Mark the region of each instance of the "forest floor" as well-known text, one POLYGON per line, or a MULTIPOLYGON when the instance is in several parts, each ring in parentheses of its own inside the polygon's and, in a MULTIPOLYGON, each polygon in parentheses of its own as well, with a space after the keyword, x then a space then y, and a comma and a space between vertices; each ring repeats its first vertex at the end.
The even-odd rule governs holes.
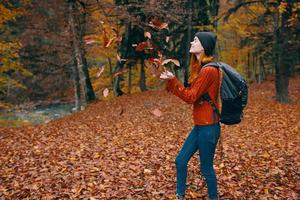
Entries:
MULTIPOLYGON (((84 110, 46 124, 19 128, 0 128, 0 199, 133 199, 172 199, 176 187, 175 164, 175 158, 192 126, 191 105, 186 104, 178 98, 164 91, 150 91, 142 93, 127 95, 108 101, 94 102, 84 110)), ((222 133, 225 156, 224 160, 220 160, 220 146, 218 146, 215 162, 219 191, 221 199, 299 199, 300 177, 299 171, 300 167, 300 78, 291 78, 290 85, 291 104, 281 104, 274 101, 274 81, 267 81, 262 84, 251 84, 250 89, 249 103, 245 111, 244 120, 239 125, 231 126, 222 126, 222 133)), ((189 163, 187 199, 206 199, 207 190, 199 171, 198 152, 189 163)))

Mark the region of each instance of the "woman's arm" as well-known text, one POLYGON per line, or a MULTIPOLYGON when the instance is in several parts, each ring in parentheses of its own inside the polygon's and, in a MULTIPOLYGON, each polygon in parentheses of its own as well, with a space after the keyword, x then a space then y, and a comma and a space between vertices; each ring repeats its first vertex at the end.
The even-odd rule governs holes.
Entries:
POLYGON ((206 67, 200 71, 200 73, 195 81, 191 86, 190 88, 186 88, 179 82, 175 76, 171 79, 167 81, 166 89, 170 92, 177 96, 187 103, 192 104, 201 96, 206 93, 208 89, 211 85, 213 83, 214 79, 217 79, 218 75, 218 69, 213 67, 206 67))

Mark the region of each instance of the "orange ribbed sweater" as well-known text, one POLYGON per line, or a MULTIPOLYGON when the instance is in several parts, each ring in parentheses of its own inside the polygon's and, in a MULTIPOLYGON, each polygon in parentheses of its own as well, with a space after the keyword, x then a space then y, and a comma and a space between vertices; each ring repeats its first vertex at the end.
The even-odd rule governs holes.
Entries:
MULTIPOLYGON (((220 81, 219 76, 220 78, 219 70, 214 67, 209 66, 202 69, 199 74, 195 81, 192 83, 190 87, 186 88, 182 85, 180 81, 175 77, 167 81, 166 86, 167 91, 172 93, 180 98, 187 103, 193 104, 193 115, 194 125, 209 125, 214 124, 213 116, 214 114, 211 105, 206 101, 201 100, 200 97, 207 92, 210 96, 217 107, 220 111, 220 100, 217 96, 219 89, 220 81)), ((219 118, 216 114, 216 122, 219 122, 219 118)))

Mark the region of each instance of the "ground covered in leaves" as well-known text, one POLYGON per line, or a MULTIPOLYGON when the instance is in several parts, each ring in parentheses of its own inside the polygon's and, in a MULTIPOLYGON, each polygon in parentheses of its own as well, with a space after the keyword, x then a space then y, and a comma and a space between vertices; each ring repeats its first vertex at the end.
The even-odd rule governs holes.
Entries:
MULTIPOLYGON (((43 125, 31 126, 20 128, 0 128, 0 199, 141 199, 171 199, 175 191, 176 182, 175 171, 175 158, 183 142, 192 127, 191 106, 186 104, 176 97, 164 91, 150 91, 142 93, 124 96, 112 100, 93 103, 85 110, 43 125)), ((299 171, 300 139, 300 78, 292 78, 290 85, 291 104, 281 104, 274 101, 274 81, 269 81, 259 85, 254 83, 250 87, 250 95, 249 104, 245 112, 245 118, 241 124, 234 126, 222 126, 222 134, 224 146, 225 158, 221 162, 219 146, 216 154, 215 167, 218 177, 219 191, 221 199, 299 199, 300 177, 299 171)), ((187 199, 206 199, 207 190, 199 171, 198 153, 189 162, 189 172, 187 194, 187 199)))

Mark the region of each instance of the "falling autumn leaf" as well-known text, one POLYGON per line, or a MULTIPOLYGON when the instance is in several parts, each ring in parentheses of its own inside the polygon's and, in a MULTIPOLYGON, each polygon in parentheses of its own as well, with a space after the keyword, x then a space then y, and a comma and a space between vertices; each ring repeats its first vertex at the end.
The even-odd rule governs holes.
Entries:
POLYGON ((120 62, 128 60, 126 59, 122 59, 119 55, 118 53, 117 55, 117 60, 120 62))
POLYGON ((166 42, 168 43, 170 38, 168 35, 166 38, 166 42))
POLYGON ((110 39, 105 46, 106 48, 110 46, 112 42, 117 38, 114 37, 110 39))
POLYGON ((105 30, 103 30, 102 39, 103 43, 103 47, 106 47, 109 42, 109 39, 105 30))
POLYGON ((142 42, 138 44, 137 45, 135 49, 137 51, 144 51, 145 49, 149 49, 150 47, 149 48, 149 43, 147 42, 142 42))
POLYGON ((168 29, 168 23, 164 23, 157 19, 152 19, 149 24, 149 26, 153 27, 153 28, 161 30, 164 29, 168 29))
POLYGON ((168 27, 168 23, 162 23, 160 27, 158 28, 161 29, 167 29, 168 27))
POLYGON ((175 65, 179 67, 180 66, 180 62, 178 60, 174 59, 167 59, 163 61, 162 64, 163 65, 164 65, 170 62, 174 63, 175 65))
POLYGON ((144 37, 151 39, 151 33, 149 32, 144 32, 144 37))
POLYGON ((95 40, 90 38, 89 38, 85 40, 85 44, 91 44, 95 43, 95 40))
POLYGON ((107 88, 106 87, 103 91, 103 96, 106 97, 107 97, 109 93, 109 89, 107 88))
POLYGON ((99 66, 99 70, 97 74, 96 75, 97 78, 99 78, 104 71, 105 67, 105 65, 104 65, 100 67, 99 66))

